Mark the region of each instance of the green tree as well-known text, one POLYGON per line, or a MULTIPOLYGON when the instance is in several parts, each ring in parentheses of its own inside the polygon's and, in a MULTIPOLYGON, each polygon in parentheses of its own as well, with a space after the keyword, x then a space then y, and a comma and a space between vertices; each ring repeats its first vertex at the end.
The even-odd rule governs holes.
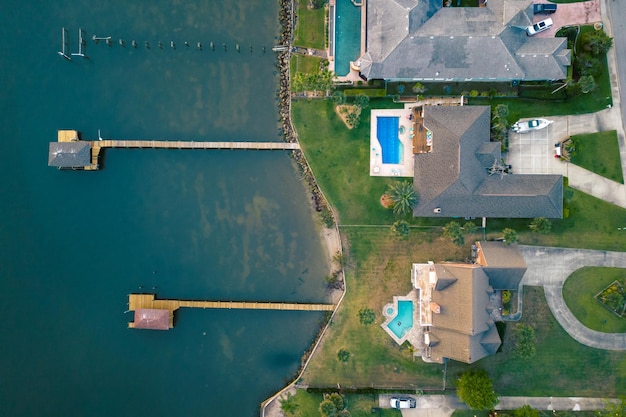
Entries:
POLYGON ((393 223, 391 227, 391 231, 395 234, 399 236, 407 236, 409 233, 409 224, 407 221, 403 220, 398 220, 393 223))
POLYGON ((579 78, 578 83, 583 94, 586 94, 594 90, 596 86, 595 80, 593 76, 591 75, 584 75, 579 78))
POLYGON ((494 390, 492 382, 487 374, 484 370, 470 369, 462 374, 456 381, 457 393, 458 397, 467 404, 470 408, 478 410, 491 410, 499 402, 498 397, 494 390))
POLYGON ((607 53, 610 48, 613 44, 613 39, 606 34, 603 29, 598 31, 593 31, 587 32, 581 35, 580 43, 585 51, 589 52, 594 55, 602 55, 607 53))
POLYGON ((363 94, 360 94, 355 97, 354 101, 355 105, 359 106, 360 108, 364 109, 369 107, 369 97, 363 94))
POLYGON ((336 417, 337 415, 337 410, 334 403, 330 400, 326 399, 320 403, 319 407, 319 411, 322 417, 336 417))
POLYGON ((399 215, 404 215, 412 213, 413 207, 418 203, 418 198, 414 191, 412 183, 405 181, 392 184, 387 192, 393 204, 393 213, 399 215))
POLYGON ((344 398, 339 393, 333 392, 335 393, 328 394, 324 399, 332 401, 335 407, 335 409, 339 411, 344 409, 345 407, 344 402, 344 398))
POLYGON ((504 239, 504 244, 507 245, 517 242, 518 237, 516 231, 510 228, 504 228, 502 232, 504 239))
POLYGON ((419 82, 418 82, 414 84, 412 88, 412 91, 417 94, 421 94, 425 92, 426 91, 426 87, 423 84, 419 82))
POLYGON ((298 405, 295 401, 295 400, 294 396, 290 393, 288 392, 286 396, 286 397, 281 396, 279 400, 281 410, 287 415, 295 415, 296 410, 297 412, 298 405))
POLYGON ((539 417, 540 415, 539 411, 534 409, 528 405, 525 405, 520 408, 514 410, 514 417, 539 417))
POLYGON ((446 224, 443 228, 443 236, 447 237, 451 239, 455 245, 460 246, 464 245, 464 238, 461 227, 457 222, 453 221, 446 224))
POLYGON ((362 308, 361 310, 360 308, 358 315, 360 323, 364 325, 369 325, 375 322, 376 316, 375 311, 370 308, 362 308))
POLYGON ((351 413, 346 409, 345 409, 343 410, 342 410, 337 413, 337 417, 351 417, 351 413))
POLYGON ((354 112, 350 112, 346 117, 346 120, 349 126, 353 128, 357 128, 360 123, 360 114, 357 112, 352 111, 354 112))
POLYGON ((499 105, 495 106, 494 113, 496 118, 501 119, 505 119, 508 117, 509 113, 509 109, 508 105, 504 104, 497 104, 499 105))
POLYGON ((338 360, 341 362, 346 362, 349 360, 350 354, 347 350, 343 349, 340 349, 337 354, 338 360))
POLYGON ((574 62, 574 66, 577 72, 580 76, 587 75, 592 75, 595 77, 599 76, 602 68, 599 59, 589 53, 584 52, 577 55, 574 62))
POLYGON ((534 328, 528 325, 518 324, 514 330, 515 346, 515 351, 517 355, 523 359, 530 359, 534 356, 536 352, 535 343, 535 337, 536 339, 534 328))
POLYGON ((536 232, 542 234, 548 234, 551 230, 552 224, 550 220, 546 218, 542 217, 538 217, 533 219, 530 224, 529 227, 533 232, 536 232))
POLYGON ((476 232, 478 228, 474 222, 468 221, 463 226, 463 231, 467 234, 472 234, 476 232))
POLYGON ((346 97, 343 91, 339 91, 337 90, 332 93, 331 98, 336 105, 340 105, 345 103, 346 101, 346 97))

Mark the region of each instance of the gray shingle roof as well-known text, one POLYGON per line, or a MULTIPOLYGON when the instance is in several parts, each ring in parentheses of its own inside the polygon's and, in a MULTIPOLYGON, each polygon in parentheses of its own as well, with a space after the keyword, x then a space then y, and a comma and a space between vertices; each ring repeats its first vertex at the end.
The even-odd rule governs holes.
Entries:
POLYGON ((495 289, 502 290, 517 290, 520 282, 527 268, 526 263, 518 248, 517 244, 506 245, 502 242, 483 241, 477 243, 482 251, 480 259, 484 259, 483 269, 489 278, 490 285, 495 289))
POLYGON ((442 7, 442 0, 415 1, 411 0, 367 0, 367 52, 361 59, 361 73, 368 78, 397 79, 443 79, 506 80, 521 79, 530 80, 561 79, 566 77, 566 67, 570 62, 569 55, 563 53, 567 46, 565 38, 540 39, 526 36, 525 28, 532 23, 532 0, 489 0, 487 7, 475 8, 442 7), (535 53, 529 54, 518 51, 530 43, 535 53))
POLYGON ((508 218, 532 218, 536 217, 561 218, 563 185, 561 175, 540 175, 500 174, 489 175, 489 169, 495 160, 501 160, 500 149, 489 142, 490 118, 490 108, 486 106, 438 106, 424 108, 424 126, 433 133, 432 144, 432 152, 414 155, 414 186, 419 196, 419 203, 414 209, 414 217, 485 217, 508 218))
POLYGON ((49 156, 48 165, 63 168, 81 168, 91 164, 91 152, 89 142, 78 141, 76 142, 51 142, 49 146, 49 156))

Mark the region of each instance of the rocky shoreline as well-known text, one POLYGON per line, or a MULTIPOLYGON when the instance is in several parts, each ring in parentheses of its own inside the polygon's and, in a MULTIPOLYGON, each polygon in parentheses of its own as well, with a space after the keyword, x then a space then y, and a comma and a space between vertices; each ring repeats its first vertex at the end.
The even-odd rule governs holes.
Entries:
MULTIPOLYGON (((279 103, 279 111, 281 123, 281 129, 286 141, 291 142, 298 142, 297 135, 291 121, 291 102, 290 79, 290 69, 291 47, 293 39, 293 29, 295 24, 295 20, 293 11, 294 5, 291 0, 281 0, 279 17, 281 26, 280 45, 289 45, 289 50, 279 53, 278 58, 278 67, 280 76, 278 97, 279 103)), ((319 187, 312 173, 308 163, 302 151, 296 149, 292 154, 297 163, 310 192, 313 205, 316 211, 320 213, 323 221, 327 227, 331 227, 334 223, 333 215, 329 208, 328 204, 319 187)))

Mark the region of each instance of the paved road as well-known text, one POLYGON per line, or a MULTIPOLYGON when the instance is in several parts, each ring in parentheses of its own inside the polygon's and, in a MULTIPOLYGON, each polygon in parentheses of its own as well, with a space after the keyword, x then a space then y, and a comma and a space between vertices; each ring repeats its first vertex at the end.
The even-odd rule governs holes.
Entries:
POLYGON ((566 305, 562 293, 563 285, 568 276, 576 270, 585 266, 601 266, 626 268, 626 252, 618 252, 578 249, 571 249, 520 245, 520 249, 525 260, 528 268, 522 280, 522 285, 543 286, 548 305, 555 318, 568 334, 580 343, 595 348, 611 350, 626 350, 626 333, 604 333, 589 329, 577 320, 566 305))
MULTIPOLYGON (((618 399, 600 398, 576 397, 519 397, 501 396, 499 404, 494 408, 497 410, 513 410, 519 408, 524 405, 529 405, 534 409, 541 410, 570 411, 598 410, 606 407, 607 402, 618 402, 618 399)), ((423 395, 419 396, 409 395, 416 399, 416 409, 402 409, 402 417, 449 417, 455 409, 467 409, 466 404, 459 400, 456 395, 423 395)), ((394 394, 381 394, 379 397, 379 407, 384 408, 390 408, 389 400, 394 394)), ((408 396, 399 394, 395 396, 408 396)))

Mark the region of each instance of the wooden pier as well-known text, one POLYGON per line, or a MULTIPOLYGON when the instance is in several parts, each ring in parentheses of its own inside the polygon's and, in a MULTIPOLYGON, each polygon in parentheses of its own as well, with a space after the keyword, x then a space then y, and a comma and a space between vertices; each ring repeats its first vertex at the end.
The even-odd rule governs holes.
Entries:
MULTIPOLYGON (((95 170, 99 169, 99 157, 102 150, 106 148, 130 148, 141 149, 145 148, 160 149, 199 149, 208 150, 212 149, 217 150, 300 150, 300 143, 286 142, 261 142, 239 141, 176 141, 154 140, 113 140, 81 141, 79 133, 75 130, 58 130, 58 142, 88 143, 91 148, 91 156, 90 161, 79 167, 85 170, 95 170)), ((74 166, 70 168, 77 169, 74 166)))
MULTIPOLYGON (((256 302, 234 301, 204 301, 182 300, 160 300, 156 299, 154 294, 129 294, 128 311, 149 310, 165 310, 169 311, 169 328, 173 328, 173 314, 175 310, 183 307, 192 308, 215 309, 246 309, 269 310, 304 311, 333 311, 336 305, 332 304, 285 303, 277 302, 256 302)), ((129 322, 129 328, 135 328, 135 322, 129 322)))

